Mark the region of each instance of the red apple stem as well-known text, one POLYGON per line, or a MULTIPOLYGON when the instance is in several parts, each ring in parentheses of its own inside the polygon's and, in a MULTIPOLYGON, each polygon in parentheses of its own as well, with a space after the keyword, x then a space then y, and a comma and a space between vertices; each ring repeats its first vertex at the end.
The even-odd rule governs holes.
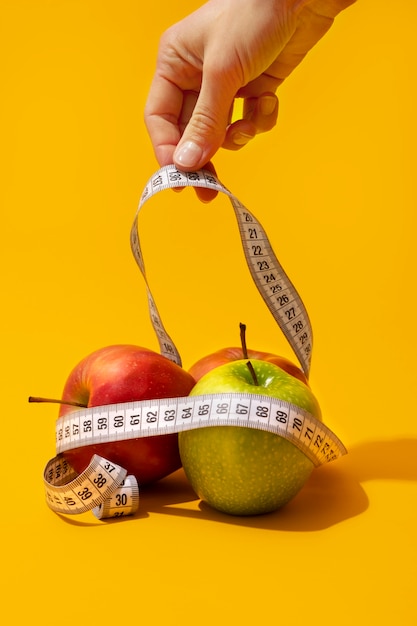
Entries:
MULTIPOLYGON (((244 359, 248 359, 248 354, 246 342, 246 325, 240 322, 240 336, 243 355, 244 359)), ((259 384, 256 373, 250 360, 248 360, 246 364, 250 372, 255 386, 259 386, 259 384)))
POLYGON ((28 401, 30 403, 54 403, 66 405, 74 406, 82 408, 87 408, 86 404, 70 401, 66 401, 62 400, 45 398, 41 397, 29 396, 28 401))
POLYGON ((246 342, 246 325, 242 323, 240 323, 240 337, 243 355, 243 359, 248 359, 248 354, 246 342))

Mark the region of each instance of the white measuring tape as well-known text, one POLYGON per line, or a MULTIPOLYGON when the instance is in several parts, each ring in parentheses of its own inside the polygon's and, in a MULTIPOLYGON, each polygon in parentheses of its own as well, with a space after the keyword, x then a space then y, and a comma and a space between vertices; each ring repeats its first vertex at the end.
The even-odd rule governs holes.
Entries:
MULTIPOLYGON (((76 473, 65 458, 65 451, 93 444, 169 434, 202 427, 235 425, 265 430, 286 438, 299 448, 316 466, 334 460, 347 453, 345 447, 331 430, 309 413, 289 403, 262 395, 242 394, 216 394, 212 395, 164 399, 109 405, 74 411, 59 418, 56 423, 56 457, 47 464, 44 473, 45 492, 48 505, 54 511, 67 514, 79 514, 91 509, 99 519, 130 515, 137 510, 139 503, 139 489, 135 476, 126 476, 126 470, 111 461, 95 455, 86 469, 80 474, 76 473)), ((265 231, 258 220, 220 182, 213 174, 205 170, 189 173, 179 172, 173 164, 162 168, 151 177, 143 192, 131 231, 131 249, 147 286, 148 303, 152 324, 159 341, 161 354, 181 365, 180 353, 165 329, 146 279, 138 232, 138 214, 144 203, 158 192, 170 188, 187 186, 208 188, 224 193, 229 197, 237 218, 242 245, 251 275, 268 308, 292 347, 307 378, 309 373, 312 353, 312 331, 307 312, 299 295, 274 254, 265 231)))
MULTIPOLYGON (((141 251, 138 233, 138 215, 144 203, 158 192, 170 188, 187 186, 208 188, 224 193, 229 197, 237 218, 242 245, 251 275, 267 306, 286 337, 298 358, 306 376, 309 374, 313 343, 312 329, 307 312, 299 295, 278 260, 272 248, 265 231, 260 223, 250 211, 211 173, 205 170, 189 173, 179 172, 173 164, 162 168, 149 180, 142 195, 131 231, 131 249, 146 282, 145 268, 141 251)), ((148 285, 148 297, 151 319, 160 343, 160 350, 163 355, 180 364, 181 360, 177 348, 165 330, 148 285)))
POLYGON ((81 474, 77 474, 65 458, 58 454, 55 458, 49 461, 44 471, 44 484, 47 504, 55 512, 65 514, 78 514, 92 510, 98 519, 126 516, 136 512, 139 505, 139 490, 137 481, 135 477, 127 474, 125 469, 98 455, 94 455, 89 465, 81 474))

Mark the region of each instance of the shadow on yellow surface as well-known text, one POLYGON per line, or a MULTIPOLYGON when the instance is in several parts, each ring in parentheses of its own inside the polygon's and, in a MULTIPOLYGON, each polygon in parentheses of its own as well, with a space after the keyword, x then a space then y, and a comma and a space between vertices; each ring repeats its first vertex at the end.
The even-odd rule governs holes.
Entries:
MULTIPOLYGON (((388 480, 417 481, 417 438, 408 439, 404 438, 390 441, 376 441, 364 443, 350 449, 348 455, 335 462, 316 469, 303 489, 291 502, 280 510, 271 514, 248 517, 235 517, 218 512, 203 502, 195 503, 197 498, 183 471, 179 470, 170 476, 154 485, 141 490, 140 505, 139 512, 129 520, 138 523, 154 513, 261 529, 299 532, 318 531, 340 523, 363 513, 369 507, 369 500, 363 484, 372 480, 388 480)), ((87 522, 69 517, 61 516, 69 524, 84 526, 93 526, 102 525, 100 521, 87 522)), ((105 523, 119 523, 121 519, 112 519, 105 523)), ((126 517, 122 523, 128 522, 126 517)))
POLYGON ((179 506, 196 499, 182 469, 150 489, 142 491, 141 504, 141 511, 164 513, 171 515, 188 517, 263 529, 293 531, 315 531, 324 529, 359 515, 368 508, 369 502, 364 485, 369 480, 417 480, 417 439, 398 439, 389 441, 375 441, 362 444, 352 448, 348 455, 336 462, 321 467, 314 471, 307 484, 294 500, 281 510, 271 514, 252 517, 234 517, 217 512, 203 502, 199 503, 199 511, 179 506))

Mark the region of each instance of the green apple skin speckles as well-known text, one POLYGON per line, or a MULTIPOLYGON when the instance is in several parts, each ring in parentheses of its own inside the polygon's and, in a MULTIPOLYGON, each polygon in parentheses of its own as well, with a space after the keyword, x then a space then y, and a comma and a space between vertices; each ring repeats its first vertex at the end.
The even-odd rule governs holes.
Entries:
POLYGON ((181 433, 179 438, 180 454, 185 472, 197 495, 217 510, 234 515, 254 515, 272 512, 283 506, 295 496, 306 482, 313 468, 313 463, 289 441, 270 432, 233 426, 202 428, 181 433))
MULTIPOLYGON (((217 510, 234 515, 254 515, 272 512, 287 504, 301 489, 313 470, 313 464, 307 456, 287 439, 273 433, 253 428, 230 426, 209 426, 179 433, 179 449, 184 470, 197 495, 217 510)), ((191 392, 191 396, 219 393, 247 393, 264 395, 290 402, 308 411, 317 418, 321 419, 320 407, 310 388, 302 382, 273 364, 251 359, 259 384, 255 385, 246 361, 235 361, 212 370, 200 379, 191 392)))

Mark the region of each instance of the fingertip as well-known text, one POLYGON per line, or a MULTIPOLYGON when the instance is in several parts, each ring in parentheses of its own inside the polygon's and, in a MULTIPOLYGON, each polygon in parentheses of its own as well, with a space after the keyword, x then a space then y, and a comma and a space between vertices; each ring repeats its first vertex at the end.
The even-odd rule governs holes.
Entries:
POLYGON ((236 147, 238 149, 246 145, 255 135, 250 133, 242 132, 237 131, 231 135, 231 140, 236 147))
POLYGON ((260 97, 259 104, 260 113, 265 117, 268 117, 272 115, 277 111, 278 105, 278 100, 275 94, 265 94, 260 97))
POLYGON ((196 142, 187 140, 179 144, 174 152, 173 158, 175 166, 181 169, 187 170, 194 169, 198 169, 203 159, 203 150, 196 142))
POLYGON ((265 132, 271 130, 276 125, 279 111, 279 101, 276 95, 271 92, 265 92, 257 98, 252 97, 245 100, 244 105, 244 119, 253 123, 256 128, 256 132, 259 133, 265 132))
POLYGON ((251 121, 247 120, 238 120, 229 126, 223 144, 223 148, 236 151, 239 150, 248 144, 256 135, 257 129, 251 121))

